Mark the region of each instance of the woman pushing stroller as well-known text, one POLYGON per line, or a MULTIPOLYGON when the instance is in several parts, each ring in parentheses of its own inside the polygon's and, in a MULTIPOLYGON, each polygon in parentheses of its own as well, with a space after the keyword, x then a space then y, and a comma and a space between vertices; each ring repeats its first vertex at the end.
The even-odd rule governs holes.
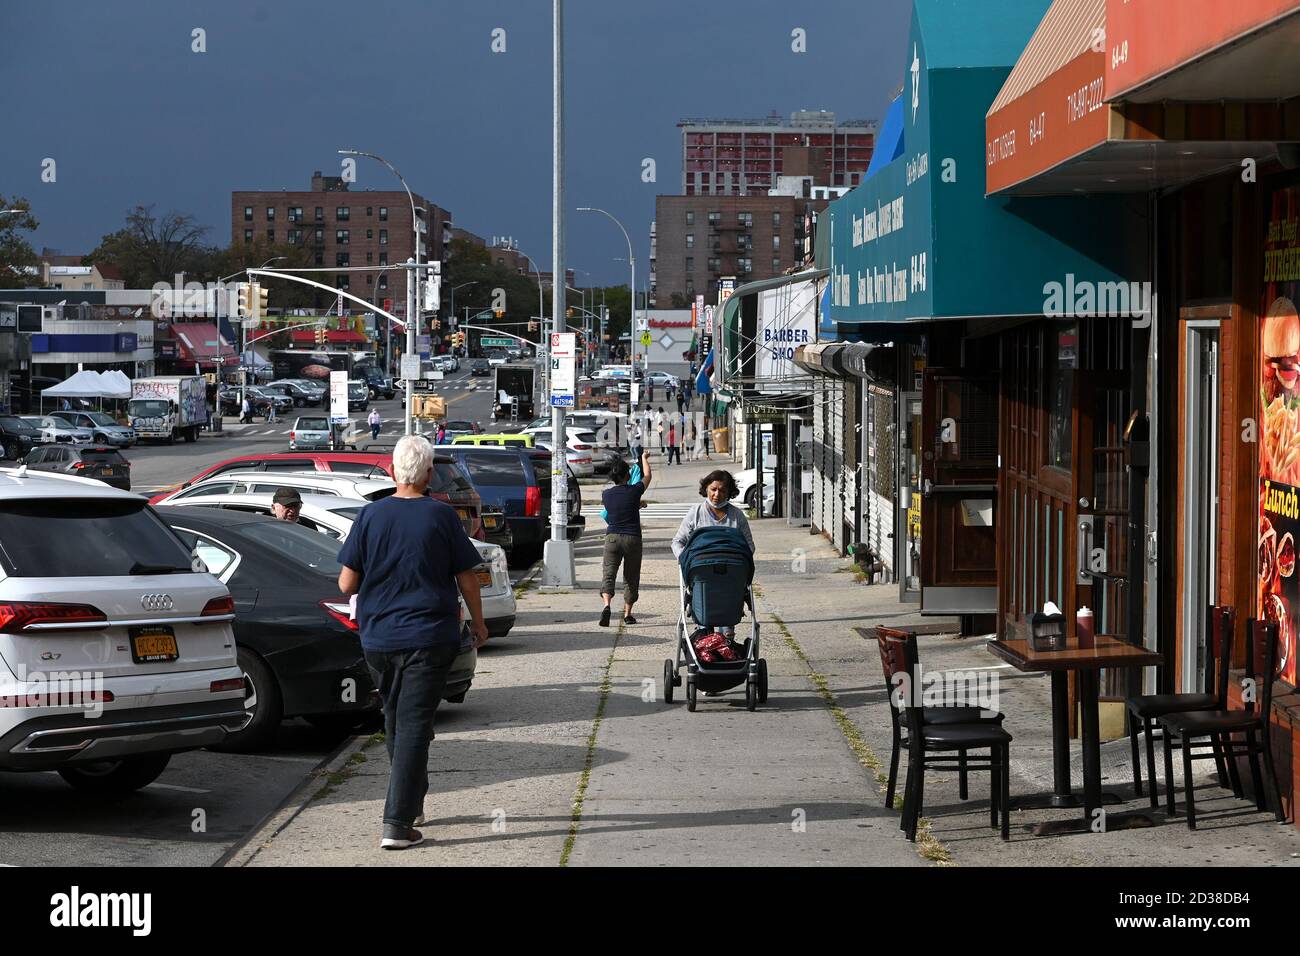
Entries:
POLYGON ((755 552, 755 546, 747 519, 742 510, 729 502, 740 494, 738 487, 732 475, 724 470, 715 470, 704 477, 700 482, 699 493, 705 500, 691 508, 684 518, 671 544, 674 556, 680 559, 692 535, 701 528, 718 527, 731 527, 741 531, 749 546, 751 553, 755 552))
POLYGON ((706 476, 700 483, 700 494, 706 500, 689 510, 671 544, 680 566, 679 590, 680 606, 675 657, 664 661, 664 702, 672 703, 674 688, 682 684, 681 670, 684 666, 688 710, 695 711, 698 693, 716 697, 743 683, 747 710, 751 711, 768 698, 767 662, 760 656, 759 629, 752 590, 754 542, 745 514, 729 502, 739 494, 733 476, 720 469, 706 476), (747 607, 751 615, 749 640, 736 643, 734 635, 747 607))

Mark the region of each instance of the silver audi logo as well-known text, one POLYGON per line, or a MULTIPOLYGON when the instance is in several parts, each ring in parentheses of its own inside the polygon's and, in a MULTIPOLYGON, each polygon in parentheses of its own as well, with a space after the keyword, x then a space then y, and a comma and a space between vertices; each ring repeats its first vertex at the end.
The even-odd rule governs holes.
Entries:
POLYGON ((174 603, 171 595, 163 593, 157 594, 146 594, 141 597, 141 604, 144 609, 150 611, 168 611, 173 609, 174 603))

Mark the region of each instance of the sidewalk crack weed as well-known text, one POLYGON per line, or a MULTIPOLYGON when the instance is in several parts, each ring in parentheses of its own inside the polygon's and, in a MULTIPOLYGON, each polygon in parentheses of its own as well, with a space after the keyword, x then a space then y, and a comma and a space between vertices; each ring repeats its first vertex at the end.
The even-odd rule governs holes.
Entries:
POLYGON ((603 719, 612 685, 611 672, 619 642, 624 633, 626 625, 620 622, 603 671, 596 714, 587 741, 585 760, 573 802, 569 830, 562 851, 559 863, 561 867, 567 866, 579 830, 587 788, 589 784, 599 732, 603 719))
MULTIPOLYGON (((368 760, 364 753, 357 751, 350 755, 347 762, 337 770, 325 775, 326 784, 312 796, 311 801, 322 799, 331 794, 341 785, 355 774, 360 765, 368 760)), ((367 746, 374 741, 373 737, 363 746, 367 746)))
MULTIPOLYGON (((888 783, 887 773, 858 728, 840 705, 823 674, 815 670, 810 659, 778 614, 769 612, 787 646, 799 659, 807 669, 806 675, 816 689, 855 756, 864 768, 871 771, 876 784, 883 793, 888 783)), ((940 865, 953 865, 949 851, 933 836, 929 819, 922 818, 917 829, 916 844, 918 852, 923 858, 940 865)), ((896 797, 896 807, 901 810, 901 798, 896 797)))

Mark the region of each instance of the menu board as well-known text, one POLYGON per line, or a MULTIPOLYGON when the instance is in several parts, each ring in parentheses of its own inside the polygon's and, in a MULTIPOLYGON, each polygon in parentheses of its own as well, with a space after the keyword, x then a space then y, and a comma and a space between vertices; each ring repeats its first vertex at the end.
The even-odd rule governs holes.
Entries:
POLYGON ((1279 676, 1294 687, 1296 682, 1296 637, 1300 614, 1300 575, 1296 575, 1296 548, 1300 533, 1300 319, 1296 304, 1300 299, 1300 242, 1296 241, 1300 218, 1300 189, 1290 188, 1274 192, 1265 245, 1260 349, 1259 510, 1257 565, 1259 618, 1279 624, 1279 676))

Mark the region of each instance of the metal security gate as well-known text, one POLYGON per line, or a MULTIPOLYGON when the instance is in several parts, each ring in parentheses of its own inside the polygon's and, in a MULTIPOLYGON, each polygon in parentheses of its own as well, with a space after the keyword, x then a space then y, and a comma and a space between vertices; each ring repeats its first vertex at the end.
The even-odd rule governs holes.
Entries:
POLYGON ((844 394, 844 380, 837 377, 828 377, 827 400, 828 419, 826 433, 826 444, 829 451, 829 473, 832 478, 832 497, 829 529, 832 535, 832 544, 842 555, 846 552, 847 543, 845 533, 845 500, 849 485, 846 473, 844 450, 845 433, 844 394))

